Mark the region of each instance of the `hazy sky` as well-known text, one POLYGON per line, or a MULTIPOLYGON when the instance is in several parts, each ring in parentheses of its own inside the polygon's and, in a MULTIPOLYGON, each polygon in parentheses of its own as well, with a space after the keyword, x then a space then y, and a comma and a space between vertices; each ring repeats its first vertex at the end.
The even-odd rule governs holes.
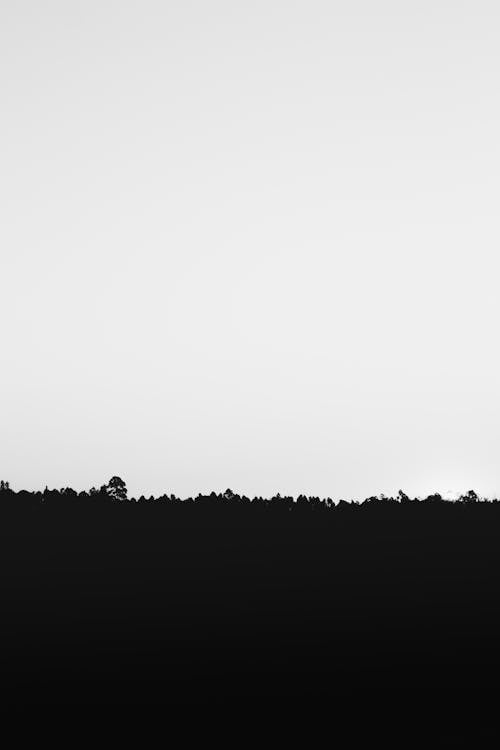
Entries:
POLYGON ((182 496, 229 487, 248 494, 305 493, 350 498, 404 489, 410 493, 452 489, 500 494, 499 213, 500 151, 500 9, 497 2, 442 0, 297 0, 162 0, 2 0, 0 7, 0 475, 15 487, 74 486, 80 490, 122 475, 132 494, 174 492, 182 496))

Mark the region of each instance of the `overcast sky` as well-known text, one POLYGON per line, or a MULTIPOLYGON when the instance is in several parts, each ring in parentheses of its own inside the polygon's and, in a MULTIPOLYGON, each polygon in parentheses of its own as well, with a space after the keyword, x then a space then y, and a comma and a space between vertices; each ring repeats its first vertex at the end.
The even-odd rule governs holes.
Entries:
POLYGON ((161 0, 2 0, 0 11, 0 476, 16 487, 100 486, 116 473, 126 480, 131 494, 173 492, 182 496, 229 488, 247 494, 300 493, 349 498, 406 490, 409 494, 475 488, 480 494, 500 494, 499 213, 500 149, 500 7, 481 0, 328 0, 161 0))

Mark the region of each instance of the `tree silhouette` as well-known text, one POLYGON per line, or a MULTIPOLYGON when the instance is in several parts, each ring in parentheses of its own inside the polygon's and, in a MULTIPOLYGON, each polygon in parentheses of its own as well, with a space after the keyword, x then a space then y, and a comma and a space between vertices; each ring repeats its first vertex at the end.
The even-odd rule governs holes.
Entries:
POLYGON ((127 500, 127 490, 125 482, 121 478, 117 476, 113 476, 110 480, 106 486, 106 490, 108 495, 114 500, 121 500, 119 501, 127 500))
POLYGON ((471 488, 466 494, 461 496, 462 501, 466 503, 474 503, 478 502, 478 497, 477 493, 473 490, 471 488))
POLYGON ((410 498, 409 497, 404 491, 400 489, 398 493, 398 497, 400 502, 402 503, 406 503, 410 502, 410 498))

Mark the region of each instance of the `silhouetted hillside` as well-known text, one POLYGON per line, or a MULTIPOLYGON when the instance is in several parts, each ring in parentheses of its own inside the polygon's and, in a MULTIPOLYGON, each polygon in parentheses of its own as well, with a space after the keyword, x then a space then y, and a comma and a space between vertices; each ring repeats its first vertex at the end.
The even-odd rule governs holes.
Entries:
POLYGON ((227 706, 243 702, 328 709, 336 699, 373 700, 381 695, 439 702, 452 695, 456 701, 482 689, 489 700, 498 695, 500 612, 500 502, 482 502, 472 491, 456 502, 444 501, 438 494, 419 501, 400 492, 397 498, 369 498, 360 504, 301 497, 245 498, 231 492, 181 500, 171 496, 128 500, 124 483, 116 477, 101 489, 79 494, 70 489, 29 493, 0 484, 0 583, 3 609, 0 627, 2 647, 1 698, 4 704, 122 703, 169 705, 215 703, 227 706))

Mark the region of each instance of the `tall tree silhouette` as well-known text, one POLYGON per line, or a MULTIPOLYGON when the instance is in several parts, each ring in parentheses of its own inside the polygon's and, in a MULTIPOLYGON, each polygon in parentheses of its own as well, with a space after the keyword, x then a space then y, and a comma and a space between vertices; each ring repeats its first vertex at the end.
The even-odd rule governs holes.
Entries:
POLYGON ((127 491, 126 484, 121 478, 117 476, 113 476, 110 480, 106 486, 107 494, 114 500, 127 500, 127 491))

